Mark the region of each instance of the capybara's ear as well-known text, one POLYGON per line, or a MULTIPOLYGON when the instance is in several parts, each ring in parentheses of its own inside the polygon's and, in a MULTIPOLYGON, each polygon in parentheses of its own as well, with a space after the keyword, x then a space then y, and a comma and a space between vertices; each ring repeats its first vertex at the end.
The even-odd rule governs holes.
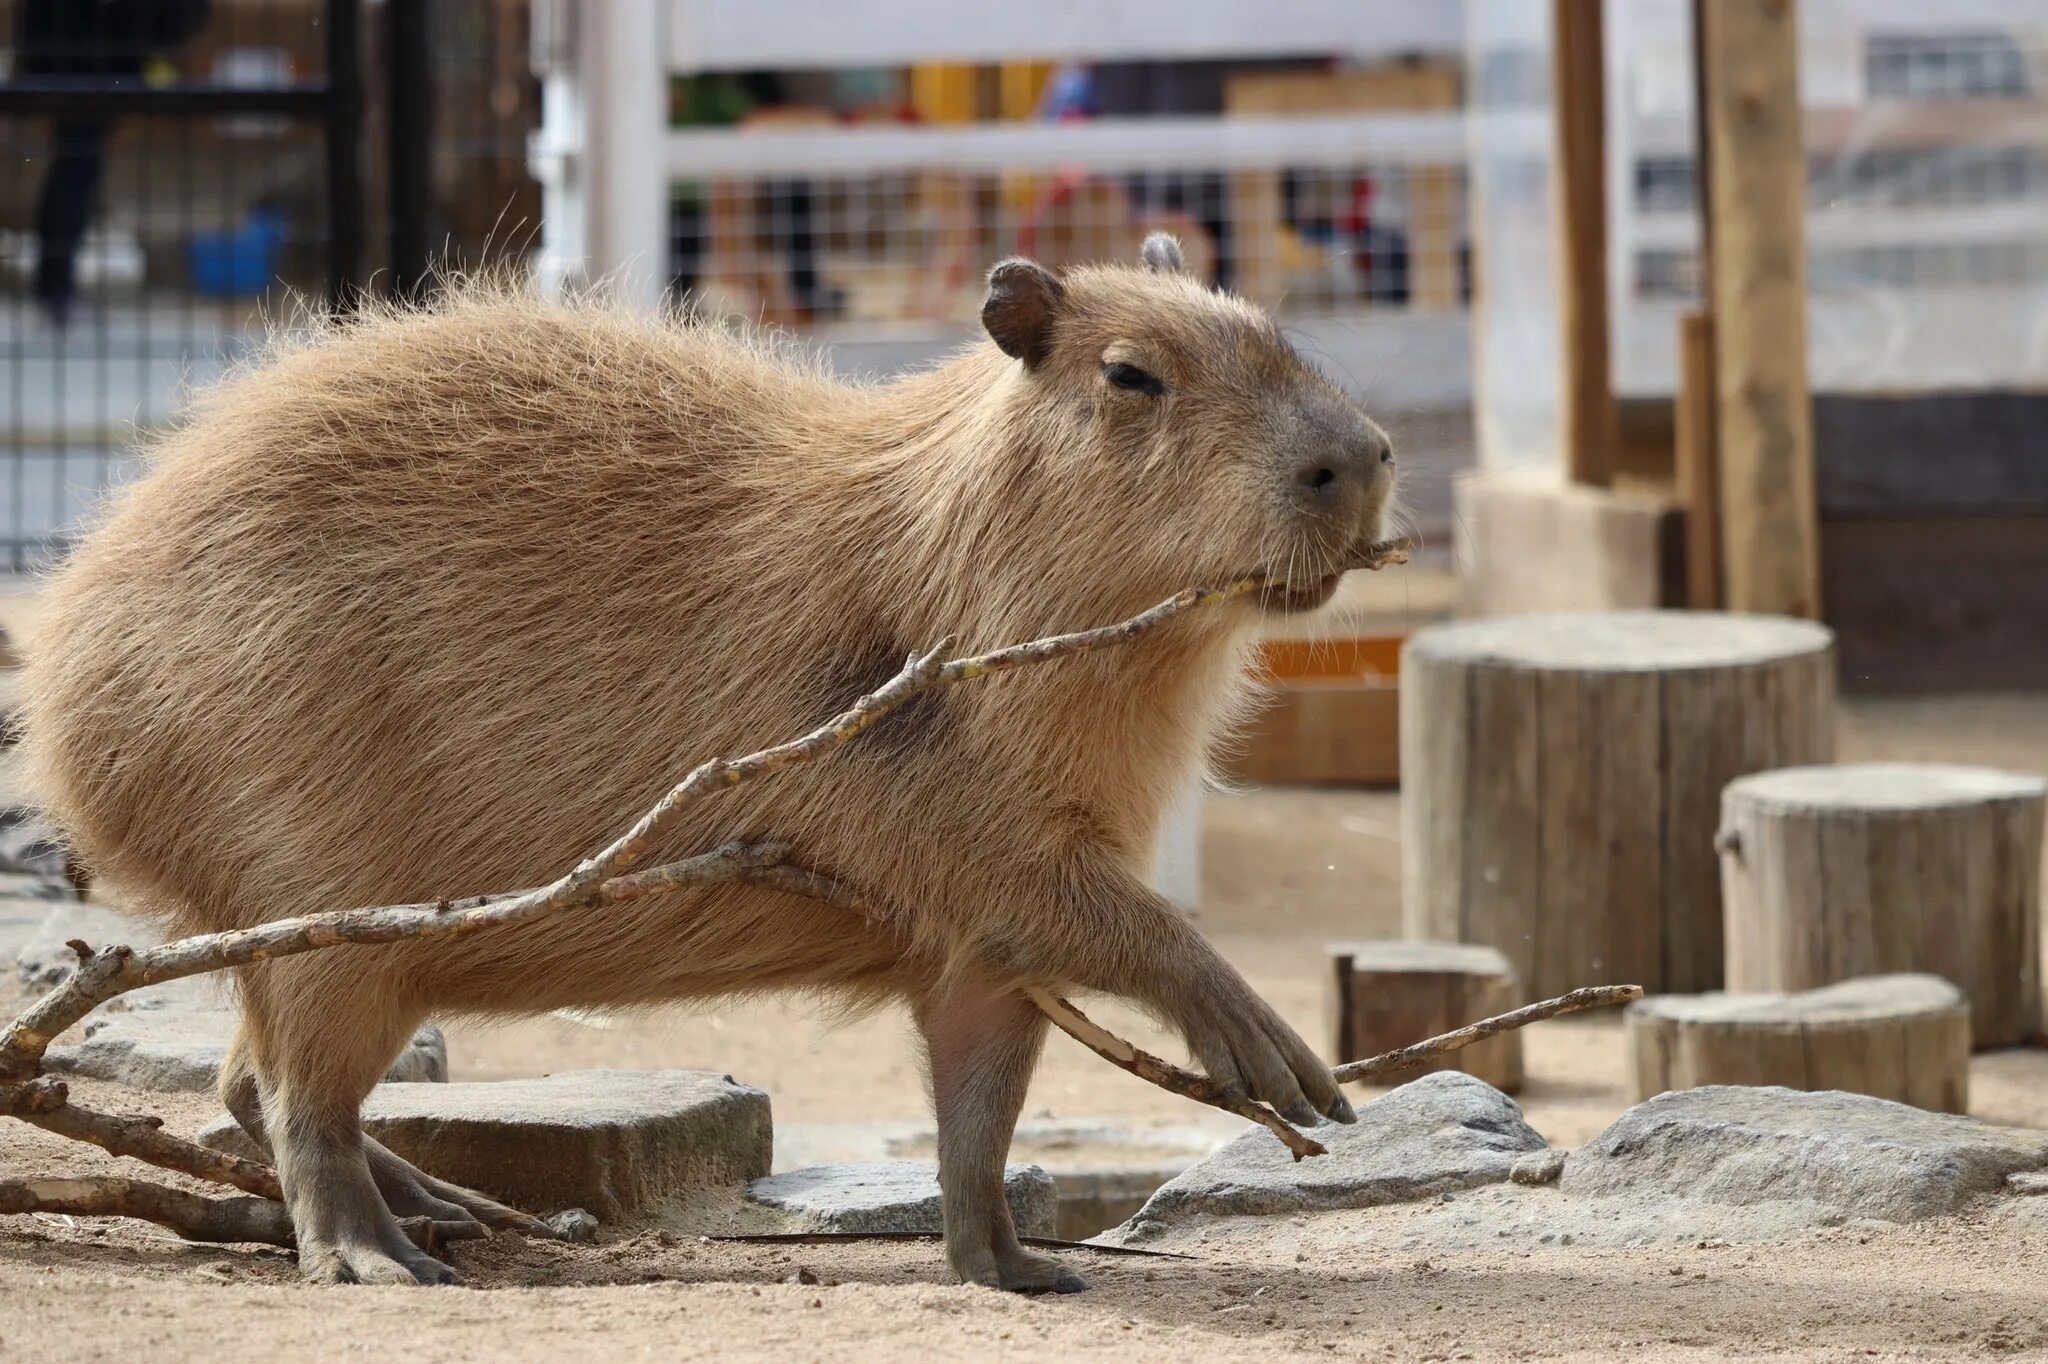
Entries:
POLYGON ((1027 367, 1037 366, 1050 352, 1052 324, 1064 294, 1064 287, 1050 271, 1032 261, 1015 257, 998 262, 989 273, 987 295, 980 314, 988 334, 1004 352, 1023 361, 1027 367))
POLYGON ((1156 231, 1146 236, 1141 249, 1141 258, 1144 264, 1154 271, 1164 273, 1180 273, 1185 271, 1185 262, 1181 246, 1176 236, 1164 231, 1156 231))

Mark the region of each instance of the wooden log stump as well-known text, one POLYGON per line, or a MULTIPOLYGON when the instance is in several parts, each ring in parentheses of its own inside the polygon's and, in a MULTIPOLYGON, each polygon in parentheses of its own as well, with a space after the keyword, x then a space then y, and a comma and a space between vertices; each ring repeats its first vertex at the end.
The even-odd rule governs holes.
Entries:
POLYGON ((1782 618, 1644 611, 1511 617, 1435 627, 1412 636, 1402 658, 1404 930, 1409 937, 1487 943, 1507 954, 1527 1000, 1597 983, 1637 983, 1652 993, 1714 989, 1722 984, 1721 886, 1713 848, 1721 787, 1743 773, 1831 757, 1834 717, 1831 636, 1822 626, 1782 618))
MULTIPOLYGON (((1521 1002, 1510 964, 1501 952, 1484 946, 1444 942, 1387 940, 1332 944, 1333 984, 1329 1012, 1334 1034, 1333 1055, 1343 1061, 1377 1055, 1514 1008, 1521 1002)), ((1521 1033, 1512 1031, 1401 1072, 1374 1080, 1396 1085, 1433 1069, 1460 1069, 1508 1093, 1516 1092, 1523 1080, 1521 1033)))
POLYGON ((1969 997, 1975 1047, 2017 1046, 2037 1036, 2041 1028, 2040 903, 2044 808, 2048 808, 2048 781, 1982 768, 1915 764, 1856 764, 1766 772, 1732 782, 1724 793, 1721 835, 1729 989, 1795 991, 1863 975, 1905 971, 1931 972, 1952 982, 1969 997))
POLYGON ((1625 1015, 1634 1102, 1668 1091, 1708 1085, 1776 1085, 1805 1090, 1842 1090, 1897 1101, 1931 1111, 1967 1112, 1970 1029, 1970 1005, 1961 991, 1935 975, 1905 974, 1861 978, 1801 993, 1666 995, 1637 1001, 1625 1015))

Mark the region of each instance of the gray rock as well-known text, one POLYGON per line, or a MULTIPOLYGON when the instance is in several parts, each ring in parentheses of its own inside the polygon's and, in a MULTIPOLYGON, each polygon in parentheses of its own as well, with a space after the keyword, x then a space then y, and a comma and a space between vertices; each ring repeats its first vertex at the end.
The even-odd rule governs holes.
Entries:
MULTIPOLYGON (((542 1214, 581 1207, 606 1222, 640 1212, 692 1190, 739 1187, 768 1173, 773 1155, 769 1096, 725 1076, 695 1070, 569 1072, 537 1079, 451 1084, 381 1084, 364 1105, 364 1131, 432 1174, 486 1192, 516 1207, 542 1214)), ((245 1155, 250 1147, 231 1119, 221 1118, 202 1131, 198 1140, 212 1148, 245 1155)))
POLYGON ((1630 1196, 1738 1206, 1784 1201, 1807 1204, 1838 1220, 1860 1218, 1903 1223, 1952 1211, 1974 1196, 1999 1190, 2012 1173, 2048 1167, 2048 1132, 1994 1127, 1965 1117, 1931 1113, 1893 1102, 1834 1091, 1806 1092, 1774 1087, 1712 1086, 1662 1095, 1627 1111, 1599 1137, 1573 1154, 1564 1172, 1562 1190, 1570 1196, 1630 1196))
POLYGON ((148 946, 161 942, 161 935, 149 924, 131 919, 104 905, 71 899, 44 906, 42 927, 16 952, 16 963, 22 986, 40 992, 63 982, 77 963, 77 955, 67 944, 72 939, 82 940, 96 949, 113 945, 148 946))
MULTIPOLYGON (((749 1201, 792 1215, 800 1230, 826 1232, 936 1232, 942 1229, 941 1195, 934 1165, 912 1161, 864 1161, 797 1169, 754 1180, 746 1189, 749 1201)), ((1056 1231, 1057 1203, 1054 1179, 1038 1166, 1010 1165, 1005 1170, 1005 1192, 1018 1233, 1050 1237, 1056 1231)))
POLYGON ((1269 1132, 1255 1127, 1160 1188, 1130 1222, 1109 1235, 1111 1239, 1143 1240, 1191 1217, 1255 1215, 1366 1207, 1417 1200, 1444 1192, 1507 1180, 1517 1157, 1547 1149, 1544 1139, 1528 1126, 1515 1102, 1491 1086, 1459 1071, 1427 1074, 1364 1106, 1355 1125, 1324 1124, 1314 1130, 1329 1154, 1297 1162, 1269 1132))
POLYGON ((1515 1184, 1535 1186, 1557 1183, 1562 1174, 1567 1159, 1563 1151, 1546 1150, 1518 1157, 1512 1164, 1509 1177, 1515 1184))
MULTIPOLYGON (((48 1071, 113 1081, 157 1092, 213 1092, 238 1023, 238 1014, 222 1009, 194 1010, 163 1008, 101 1015, 86 1021, 84 1040, 78 1044, 51 1048, 44 1061, 48 1071)), ((445 1039, 438 1029, 428 1024, 419 1030, 385 1076, 392 1081, 442 1081, 448 1073, 445 1039)))
POLYGON ((2048 1172, 2034 1171, 2023 1171, 2008 1175, 2005 1182, 2007 1192, 2023 1196, 2036 1196, 2048 1194, 2048 1172))

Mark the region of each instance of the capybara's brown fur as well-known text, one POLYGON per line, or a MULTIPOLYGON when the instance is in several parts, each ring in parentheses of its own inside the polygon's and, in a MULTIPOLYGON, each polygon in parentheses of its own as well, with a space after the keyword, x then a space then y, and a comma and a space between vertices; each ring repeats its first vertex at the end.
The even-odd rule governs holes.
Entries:
MULTIPOLYGON (((308 911, 502 890, 544 882, 604 844, 700 759, 763 747, 818 723, 944 635, 970 651, 1121 619, 1187 586, 1270 570, 1296 589, 1267 608, 1326 599, 1348 552, 1378 538, 1393 479, 1384 435, 1298 357, 1263 312, 1181 274, 1170 241, 1153 241, 1141 265, 1049 273, 1015 260, 992 272, 984 341, 927 372, 867 387, 716 327, 535 302, 505 288, 456 288, 428 311, 377 311, 285 343, 201 400, 47 586, 47 621, 22 671, 26 763, 51 816, 118 900, 184 931, 226 929, 308 911)), ((909 1000, 931 1052, 951 1258, 965 1278, 1022 1289, 1079 1285, 1054 1262, 1019 1249, 1001 1195, 1001 1161, 1043 1030, 1015 987, 1038 981, 1132 997, 1178 1025, 1204 1068, 1303 1119, 1348 1112, 1320 1062, 1143 878, 1162 811, 1231 713, 1258 601, 1198 610, 1126 648, 1064 660, 924 699, 844 752, 696 806, 655 858, 771 835, 869 896, 896 921, 882 929, 843 909, 747 887, 672 894, 451 942, 325 951, 244 971, 244 1036, 227 1097, 278 1160, 308 1273, 333 1280, 434 1281, 447 1272, 400 1236, 391 1212, 496 1219, 506 1210, 413 1170, 357 1133, 359 1100, 426 1014, 624 1006, 786 986, 909 1000)))

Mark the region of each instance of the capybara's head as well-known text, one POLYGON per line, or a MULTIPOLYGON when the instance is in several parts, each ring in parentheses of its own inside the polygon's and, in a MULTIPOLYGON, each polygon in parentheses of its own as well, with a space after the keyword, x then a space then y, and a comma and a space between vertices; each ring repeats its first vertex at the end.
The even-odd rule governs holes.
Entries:
POLYGON ((1396 480, 1390 438, 1359 407, 1303 360, 1264 309, 1207 285, 1185 270, 1177 241, 1157 233, 1144 244, 1141 264, 1079 267, 1059 276, 1028 260, 1008 259, 993 267, 981 318, 995 344, 1020 364, 1021 408, 1042 432, 1035 451, 1092 516, 1119 522, 1117 544, 1134 579, 1167 588, 1266 575, 1289 584, 1258 599, 1269 610, 1302 610, 1325 603, 1357 552, 1382 539, 1396 480))

